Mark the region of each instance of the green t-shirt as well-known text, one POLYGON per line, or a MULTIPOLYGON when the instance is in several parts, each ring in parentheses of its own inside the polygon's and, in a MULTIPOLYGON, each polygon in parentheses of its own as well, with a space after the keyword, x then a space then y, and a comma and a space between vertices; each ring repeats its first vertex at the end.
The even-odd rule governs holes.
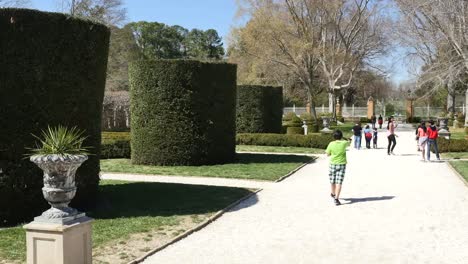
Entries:
POLYGON ((335 140, 337 141, 330 142, 325 152, 331 156, 330 161, 331 164, 345 164, 347 163, 346 154, 346 147, 348 146, 348 142, 344 140, 335 140))

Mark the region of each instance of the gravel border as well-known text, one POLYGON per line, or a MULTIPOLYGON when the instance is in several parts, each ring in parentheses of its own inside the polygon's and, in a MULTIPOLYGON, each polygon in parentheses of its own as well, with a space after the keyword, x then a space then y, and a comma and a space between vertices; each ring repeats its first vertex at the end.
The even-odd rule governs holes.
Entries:
POLYGON ((225 208, 219 211, 199 225, 193 228, 174 238, 167 243, 148 252, 144 255, 138 258, 127 263, 128 264, 134 264, 141 263, 149 257, 171 245, 202 229, 222 216, 222 215, 241 203, 262 191, 264 189, 258 189, 234 202, 225 208))

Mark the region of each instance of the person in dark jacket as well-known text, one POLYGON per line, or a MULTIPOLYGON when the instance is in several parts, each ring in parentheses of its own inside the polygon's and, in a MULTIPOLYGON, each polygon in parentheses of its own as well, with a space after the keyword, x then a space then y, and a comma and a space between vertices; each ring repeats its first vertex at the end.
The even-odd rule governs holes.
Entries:
POLYGON ((361 123, 356 123, 354 127, 352 128, 354 135, 354 148, 358 150, 359 150, 361 146, 361 142, 362 128, 360 124, 361 123))
POLYGON ((434 121, 430 120, 430 125, 427 129, 427 137, 428 135, 427 144, 427 161, 430 161, 431 146, 434 146, 434 151, 436 155, 437 160, 440 160, 440 157, 438 149, 437 140, 438 136, 438 132, 437 128, 434 124, 434 121))
POLYGON ((382 129, 383 119, 381 115, 379 115, 378 120, 379 128, 382 129))
POLYGON ((372 115, 371 120, 372 128, 373 130, 376 126, 376 123, 377 119, 375 115, 372 115))

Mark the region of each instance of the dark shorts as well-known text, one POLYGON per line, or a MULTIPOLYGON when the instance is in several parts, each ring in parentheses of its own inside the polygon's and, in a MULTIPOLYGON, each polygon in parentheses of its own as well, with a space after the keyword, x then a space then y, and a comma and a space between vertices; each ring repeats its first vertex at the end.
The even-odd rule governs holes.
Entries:
POLYGON ((346 168, 346 164, 330 164, 329 169, 329 173, 330 183, 333 184, 342 184, 342 183, 344 179, 346 168))

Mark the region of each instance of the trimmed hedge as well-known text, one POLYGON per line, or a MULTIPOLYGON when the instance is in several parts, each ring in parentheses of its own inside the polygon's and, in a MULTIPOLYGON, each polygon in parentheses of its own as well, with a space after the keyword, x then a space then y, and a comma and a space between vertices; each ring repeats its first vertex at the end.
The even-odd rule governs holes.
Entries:
POLYGON ((283 106, 283 96, 282 87, 278 87, 254 85, 242 85, 237 87, 236 128, 237 133, 281 133, 283 106))
POLYGON ((76 180, 78 191, 71 205, 81 208, 94 200, 99 182, 99 156, 101 141, 101 114, 105 83, 110 31, 102 25, 57 13, 50 13, 24 9, 0 9, 0 118, 2 122, 0 133, 0 225, 9 225, 24 221, 28 221, 48 207, 42 195, 41 189, 43 184, 42 171, 23 156, 27 153, 26 147, 34 147, 35 139, 31 134, 40 135, 40 131, 50 125, 76 126, 84 130, 87 136, 84 145, 92 147, 91 151, 93 155, 78 169, 76 180))
POLYGON ((448 140, 440 136, 437 140, 438 148, 440 153, 449 152, 468 152, 468 140, 464 139, 452 139, 448 140))
POLYGON ((236 144, 241 145, 250 145, 271 146, 300 147, 326 149, 329 143, 334 140, 332 136, 328 134, 320 134, 298 135, 271 134, 270 134, 238 134, 236 138, 236 144))
POLYGON ((130 141, 130 132, 102 132, 101 159, 125 158, 130 158, 131 154, 130 141))
POLYGON ((136 61, 129 66, 131 107, 131 136, 132 160, 133 164, 166 165, 192 165, 215 164, 230 162, 235 159, 236 77, 237 65, 225 63, 211 63, 187 60, 159 60, 157 61, 136 61))
POLYGON ((287 131, 286 134, 290 135, 292 134, 296 134, 303 135, 304 133, 304 129, 301 127, 287 127, 287 131))

